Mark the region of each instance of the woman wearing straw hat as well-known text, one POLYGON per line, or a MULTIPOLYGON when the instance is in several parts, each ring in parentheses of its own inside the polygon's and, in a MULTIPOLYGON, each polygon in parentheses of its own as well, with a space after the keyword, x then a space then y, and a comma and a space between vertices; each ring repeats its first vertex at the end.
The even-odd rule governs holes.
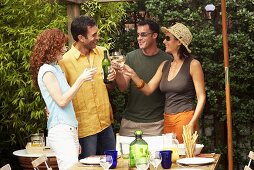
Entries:
POLYGON ((165 35, 165 38, 163 42, 165 44, 166 50, 165 51, 173 56, 173 62, 166 61, 162 62, 153 78, 147 84, 141 79, 138 76, 134 71, 134 70, 127 66, 125 66, 125 74, 131 77, 136 84, 139 89, 146 95, 152 94, 155 89, 159 87, 161 91, 166 94, 165 106, 164 111, 164 133, 176 133, 178 139, 181 144, 183 141, 182 137, 183 125, 189 125, 192 131, 192 132, 197 129, 197 125, 198 119, 204 107, 206 99, 204 77, 202 67, 199 61, 195 59, 190 55, 191 51, 188 46, 192 39, 192 35, 189 29, 184 25, 180 23, 176 23, 176 24, 169 28, 163 27, 161 28, 165 35), (197 98, 197 102, 195 106, 195 98, 197 98))

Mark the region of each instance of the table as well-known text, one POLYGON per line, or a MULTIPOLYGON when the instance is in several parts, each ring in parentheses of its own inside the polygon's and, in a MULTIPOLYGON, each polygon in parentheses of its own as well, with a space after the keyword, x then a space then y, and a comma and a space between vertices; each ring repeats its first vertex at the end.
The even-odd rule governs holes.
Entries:
MULTIPOLYGON (((21 167, 24 169, 22 170, 33 170, 33 168, 31 162, 35 159, 41 156, 43 154, 28 154, 26 151, 26 149, 22 149, 13 152, 13 155, 17 156, 21 167)), ((53 170, 58 170, 58 167, 56 158, 53 152, 52 152, 44 154, 48 157, 49 163, 50 165, 53 170)), ((39 166, 40 170, 46 169, 46 168, 45 164, 42 164, 39 166)))
MULTIPOLYGON (((188 170, 192 169, 199 170, 215 170, 217 166, 221 155, 219 154, 215 154, 215 156, 213 157, 215 160, 215 162, 211 164, 202 166, 189 167, 191 166, 181 167, 179 166, 175 163, 172 164, 171 169, 172 170, 188 170)), ((93 166, 85 165, 79 162, 80 163, 77 163, 73 166, 72 166, 70 170, 102 170, 103 168, 99 166, 93 166)), ((125 159, 119 158, 116 170, 129 170, 128 165, 128 159, 125 159)), ((150 170, 154 170, 153 166, 151 164, 150 166, 150 170)), ((159 165, 158 170, 162 170, 161 165, 160 167, 159 165)))

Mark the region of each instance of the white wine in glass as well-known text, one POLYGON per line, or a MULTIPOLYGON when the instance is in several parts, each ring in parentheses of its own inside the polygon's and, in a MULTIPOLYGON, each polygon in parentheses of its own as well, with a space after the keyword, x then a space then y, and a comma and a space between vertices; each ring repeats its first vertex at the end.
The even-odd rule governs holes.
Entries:
POLYGON ((135 161, 136 166, 137 170, 147 170, 149 167, 150 163, 149 158, 142 157, 140 158, 136 158, 135 161))
POLYGON ((155 154, 154 155, 150 154, 150 161, 153 166, 155 169, 156 170, 157 170, 158 167, 161 162, 162 161, 161 156, 159 152, 155 152, 155 154))
POLYGON ((110 155, 104 155, 100 157, 100 166, 102 166, 104 170, 109 170, 109 167, 112 165, 113 161, 112 156, 110 155))
POLYGON ((118 55, 120 56, 115 56, 115 61, 122 67, 124 65, 126 58, 124 55, 118 55))

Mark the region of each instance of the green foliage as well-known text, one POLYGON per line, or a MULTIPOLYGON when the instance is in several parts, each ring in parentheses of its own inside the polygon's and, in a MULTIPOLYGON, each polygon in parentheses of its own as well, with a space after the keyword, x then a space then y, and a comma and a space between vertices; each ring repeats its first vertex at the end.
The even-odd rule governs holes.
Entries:
POLYGON ((29 72, 30 64, 29 65, 31 51, 36 37, 41 31, 47 28, 57 28, 65 30, 67 21, 66 18, 65 8, 55 3, 50 4, 48 0, 2 0, 0 6, 0 80, 1 84, 0 89, 0 97, 1 104, 0 108, 1 112, 0 123, 0 133, 1 135, 0 148, 10 145, 17 145, 21 148, 24 148, 30 134, 36 132, 45 130, 46 126, 46 121, 43 109, 45 106, 40 94, 32 85, 31 77, 29 72))
MULTIPOLYGON (((193 53, 202 64, 205 75, 207 102, 200 121, 201 135, 200 139, 205 145, 204 151, 223 153, 227 155, 226 112, 224 74, 223 51, 220 8, 220 0, 212 1, 216 7, 212 20, 205 19, 204 6, 211 2, 206 0, 202 1, 178 0, 141 0, 129 3, 99 3, 95 0, 91 0, 81 5, 81 14, 87 14, 95 18, 99 26, 101 39, 99 44, 111 50, 121 49, 124 54, 138 47, 136 41, 136 30, 124 31, 124 23, 135 23, 142 19, 138 12, 143 9, 162 26, 169 26, 177 22, 181 22, 189 26, 194 37, 190 47, 193 53)), ((29 71, 29 60, 33 44, 36 37, 43 29, 56 27, 66 31, 67 27, 66 8, 55 3, 50 4, 48 0, 0 0, 0 7, 0 99, 1 103, 0 130, 1 137, 0 148, 10 149, 10 145, 19 145, 19 148, 24 148, 30 134, 45 129, 46 123, 43 111, 44 103, 39 92, 33 88, 29 71)), ((233 122, 234 159, 235 169, 243 169, 242 166, 247 163, 246 157, 249 151, 253 149, 254 137, 254 110, 254 104, 252 87, 254 83, 254 60, 253 50, 254 44, 254 27, 253 0, 243 0, 239 1, 229 0, 227 4, 229 59, 229 71, 231 94, 231 106, 233 122)), ((120 93, 116 88, 110 95, 115 117, 114 127, 117 133, 119 125, 126 102, 126 93, 120 93)), ((159 38, 159 47, 163 48, 162 34, 159 38)), ((226 159, 226 155, 222 160, 226 159)))
POLYGON ((122 24, 124 27, 122 30, 121 35, 118 36, 116 42, 115 47, 116 45, 116 49, 121 49, 122 53, 125 54, 133 50, 138 48, 138 45, 136 35, 136 31, 135 26, 136 28, 136 23, 143 18, 139 16, 138 11, 140 10, 144 10, 144 0, 140 0, 140 1, 129 3, 129 5, 125 7, 126 12, 128 15, 122 20, 122 24), (134 24, 134 27, 129 29, 127 29, 125 28, 125 24, 134 24))
POLYGON ((81 5, 81 14, 84 14, 93 17, 97 22, 99 28, 100 40, 99 44, 107 48, 108 49, 114 49, 115 47, 114 42, 115 44, 116 37, 118 37, 120 33, 120 21, 126 16, 126 12, 124 8, 126 6, 128 6, 128 3, 118 2, 100 3, 99 4, 97 0, 91 0, 87 1, 81 5))
MULTIPOLYGON (((200 121, 201 135, 199 140, 205 144, 204 151, 222 153, 225 155, 222 159, 223 163, 221 169, 225 169, 227 164, 226 160, 227 148, 226 117, 226 111, 225 94, 223 46, 221 24, 220 5, 220 1, 215 1, 214 4, 216 7, 212 20, 205 19, 205 13, 204 6, 211 2, 207 1, 198 1, 178 0, 167 1, 167 0, 142 0, 131 4, 130 8, 126 8, 130 16, 125 19, 124 23, 134 23, 138 22, 138 11, 143 10, 139 3, 145 3, 146 8, 146 12, 162 26, 170 26, 177 22, 181 22, 187 25, 193 34, 193 40, 190 46, 194 55, 202 64, 205 76, 207 99, 206 105, 200 121)), ((246 0, 239 2, 231 1, 227 1, 228 28, 229 62, 230 64, 229 73, 231 89, 231 106, 233 121, 234 160, 235 164, 235 169, 241 169, 247 160, 246 159, 249 150, 252 150, 254 141, 253 124, 254 115, 253 112, 253 91, 251 88, 253 85, 253 50, 254 45, 253 34, 253 25, 254 23, 252 7, 254 3, 250 0, 246 0)), ((125 52, 128 52, 138 47, 136 43, 136 34, 135 30, 130 30, 122 33, 118 41, 117 46, 125 52)), ((159 38, 159 47, 163 47, 161 36, 159 38)))
POLYGON ((110 92, 109 95, 110 101, 112 106, 114 117, 114 121, 113 126, 115 133, 118 133, 120 128, 120 123, 122 118, 123 112, 126 106, 127 102, 127 94, 125 91, 124 93, 120 92, 117 88, 110 92))
MULTIPOLYGON (((224 69, 223 56, 222 32, 221 28, 220 1, 216 0, 213 2, 216 7, 212 20, 206 20, 204 8, 206 4, 212 2, 208 1, 170 0, 172 1, 162 0, 146 0, 146 8, 150 15, 159 19, 159 23, 164 26, 169 26, 177 22, 181 22, 189 26, 194 37, 190 47, 193 53, 202 64, 205 75, 205 79, 207 96, 207 101, 205 109, 201 119, 201 125, 203 136, 200 140, 206 142, 207 150, 216 150, 226 154, 227 148, 226 149, 227 134, 223 131, 226 125, 224 69), (212 129, 212 134, 208 135, 204 132, 207 128, 212 129)), ((229 71, 231 94, 231 108, 233 120, 234 161, 235 163, 235 169, 243 169, 242 166, 247 163, 246 157, 249 151, 253 149, 254 140, 253 133, 254 126, 253 122, 254 118, 254 105, 253 100, 254 92, 252 89, 254 82, 254 69, 253 52, 254 42, 253 35, 254 25, 253 0, 246 0, 240 1, 228 0, 227 5, 228 29, 229 61, 229 71)))

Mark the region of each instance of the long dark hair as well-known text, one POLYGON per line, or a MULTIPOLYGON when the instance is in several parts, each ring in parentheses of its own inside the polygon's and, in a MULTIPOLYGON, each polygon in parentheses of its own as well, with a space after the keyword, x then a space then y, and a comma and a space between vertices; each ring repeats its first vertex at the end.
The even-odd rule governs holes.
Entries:
POLYGON ((182 43, 178 51, 178 55, 180 56, 180 59, 184 59, 188 57, 191 57, 191 55, 187 50, 186 48, 182 43))

